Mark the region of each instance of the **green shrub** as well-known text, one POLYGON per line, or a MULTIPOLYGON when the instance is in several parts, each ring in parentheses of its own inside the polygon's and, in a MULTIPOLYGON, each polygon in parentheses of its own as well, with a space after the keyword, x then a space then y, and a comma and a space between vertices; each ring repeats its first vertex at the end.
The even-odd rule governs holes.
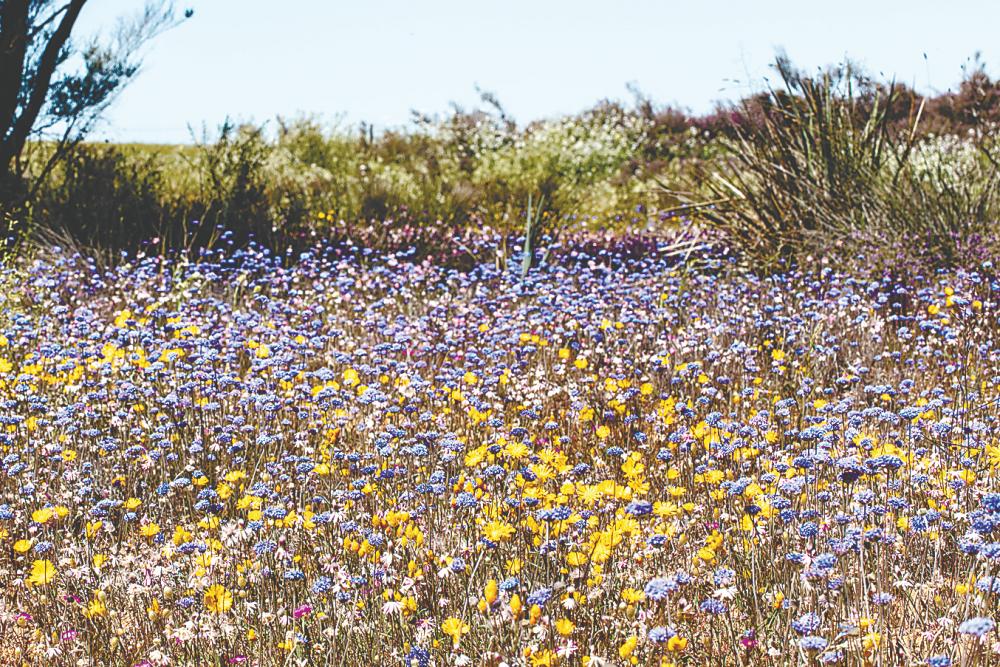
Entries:
POLYGON ((164 189, 163 174, 158 167, 158 157, 155 153, 131 154, 113 145, 82 145, 72 150, 53 172, 52 179, 58 179, 58 187, 42 188, 32 205, 32 215, 37 225, 49 230, 59 230, 78 240, 85 240, 87 244, 103 248, 134 247, 143 240, 156 237, 160 232, 161 224, 169 215, 162 205, 161 196, 164 189))

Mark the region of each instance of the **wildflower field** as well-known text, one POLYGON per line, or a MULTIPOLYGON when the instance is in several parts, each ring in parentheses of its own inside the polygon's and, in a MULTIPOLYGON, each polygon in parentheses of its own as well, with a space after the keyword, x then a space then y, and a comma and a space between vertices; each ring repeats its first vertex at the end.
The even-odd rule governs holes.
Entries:
POLYGON ((40 665, 863 665, 988 665, 1000 662, 996 623, 1000 590, 1000 546, 998 280, 991 262, 944 272, 908 267, 897 276, 816 268, 760 276, 722 257, 693 264, 671 260, 652 243, 639 257, 613 246, 568 249, 526 274, 487 263, 461 270, 399 254, 323 245, 292 260, 257 249, 205 254, 196 262, 141 257, 107 270, 77 255, 56 252, 6 270, 0 312, 0 397, 2 404, 0 499, 0 663, 40 665))

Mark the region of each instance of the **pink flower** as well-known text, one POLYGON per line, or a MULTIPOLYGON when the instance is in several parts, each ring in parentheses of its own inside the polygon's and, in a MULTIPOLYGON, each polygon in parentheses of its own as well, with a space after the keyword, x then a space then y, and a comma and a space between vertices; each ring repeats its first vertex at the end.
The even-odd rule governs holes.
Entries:
POLYGON ((294 610, 293 614, 294 618, 298 619, 311 613, 312 609, 310 605, 302 605, 294 610))

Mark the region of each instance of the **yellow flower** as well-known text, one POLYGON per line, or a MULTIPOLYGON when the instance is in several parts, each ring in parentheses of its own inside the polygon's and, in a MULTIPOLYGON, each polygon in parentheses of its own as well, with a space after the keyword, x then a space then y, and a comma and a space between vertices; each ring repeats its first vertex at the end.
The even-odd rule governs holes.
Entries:
POLYGON ((102 598, 104 594, 98 592, 88 605, 87 609, 84 611, 84 615, 88 618, 92 618, 97 616, 101 616, 105 614, 107 610, 106 604, 102 598))
POLYGON ((666 501, 656 501, 654 504, 653 510, 656 515, 662 518, 669 518, 677 516, 681 514, 681 508, 672 502, 666 501))
POLYGON ((555 622, 555 627, 558 633, 563 636, 570 636, 576 628, 575 624, 567 618, 561 618, 555 622))
POLYGON ((994 467, 1000 466, 1000 447, 993 446, 987 445, 985 449, 987 455, 989 459, 991 465, 994 467))
POLYGON ((862 640, 865 650, 870 650, 877 649, 881 640, 881 634, 877 632, 870 632, 864 636, 862 640))
POLYGON ((967 484, 971 485, 976 479, 976 474, 970 470, 966 469, 959 472, 954 470, 953 474, 957 477, 962 480, 967 484))
POLYGON ((542 615, 542 611, 540 606, 536 604, 532 604, 529 610, 529 622, 533 625, 537 624, 542 615))
POLYGON ((49 507, 36 510, 32 513, 32 520, 35 522, 43 525, 55 516, 55 511, 49 507))
POLYGON ((558 657, 549 650, 543 650, 532 654, 530 657, 532 667, 551 667, 557 663, 558 657))
POLYGON ((684 650, 688 644, 688 640, 677 635, 670 637, 667 643, 667 650, 673 652, 679 652, 684 650))
POLYGON ((204 603, 207 609, 213 613, 220 614, 227 612, 233 606, 233 594, 222 585, 216 584, 209 587, 204 594, 204 603))
POLYGON ((588 505, 594 505, 600 498, 602 493, 599 485, 591 485, 581 489, 578 494, 581 501, 588 505))
POLYGON ((43 586, 48 584, 55 578, 56 572, 54 564, 48 560, 44 559, 42 560, 35 560, 33 563, 31 573, 27 580, 32 584, 38 586, 43 586))
POLYGON ((450 617, 441 624, 441 629, 444 634, 451 637, 455 646, 458 646, 461 636, 469 632, 470 626, 459 619, 454 617, 450 617))
POLYGON ((529 455, 532 451, 522 442, 513 441, 507 444, 504 448, 506 455, 512 458, 517 459, 523 458, 529 455))
POLYGON ((636 647, 638 640, 637 635, 632 635, 620 646, 618 651, 620 658, 625 659, 632 655, 636 647))
POLYGON ((360 384, 360 377, 356 370, 352 368, 348 368, 342 373, 342 377, 348 387, 353 387, 360 384))
POLYGON ((501 521, 494 520, 487 524, 483 528, 483 533, 486 538, 492 542, 498 542, 503 541, 511 537, 515 532, 513 526, 501 521))
POLYGON ((14 550, 19 553, 25 553, 31 548, 32 544, 31 540, 26 539, 22 539, 15 542, 14 546, 14 550))
POLYGON ((644 591, 642 591, 630 588, 626 588, 621 591, 621 596, 624 601, 629 604, 635 604, 642 601, 645 597, 644 591))
POLYGON ((142 525, 140 528, 140 533, 145 537, 152 537, 160 532, 160 527, 154 522, 153 522, 142 525))
POLYGON ((598 438, 603 439, 607 438, 610 434, 610 428, 605 425, 600 425, 596 430, 596 434, 598 438))
POLYGON ((487 583, 484 590, 484 597, 488 604, 492 604, 498 599, 498 585, 496 579, 490 579, 487 583))
POLYGON ((713 560, 716 556, 715 551, 707 546, 699 549, 697 554, 700 559, 704 561, 709 561, 713 560))

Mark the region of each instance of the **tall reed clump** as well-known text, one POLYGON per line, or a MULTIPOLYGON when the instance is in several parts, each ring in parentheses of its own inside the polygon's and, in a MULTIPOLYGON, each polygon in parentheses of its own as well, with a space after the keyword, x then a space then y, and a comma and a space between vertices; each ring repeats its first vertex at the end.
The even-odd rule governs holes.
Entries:
POLYGON ((780 56, 775 63, 781 86, 741 102, 734 110, 730 136, 723 140, 728 157, 699 174, 701 191, 708 200, 695 202, 703 219, 721 229, 750 259, 768 264, 805 253, 849 251, 886 245, 903 238, 913 252, 931 254, 948 264, 998 216, 1000 201, 997 194, 998 164, 990 132, 954 138, 961 150, 954 150, 920 130, 924 102, 903 86, 875 81, 848 64, 808 76, 795 69, 786 56, 780 56))

